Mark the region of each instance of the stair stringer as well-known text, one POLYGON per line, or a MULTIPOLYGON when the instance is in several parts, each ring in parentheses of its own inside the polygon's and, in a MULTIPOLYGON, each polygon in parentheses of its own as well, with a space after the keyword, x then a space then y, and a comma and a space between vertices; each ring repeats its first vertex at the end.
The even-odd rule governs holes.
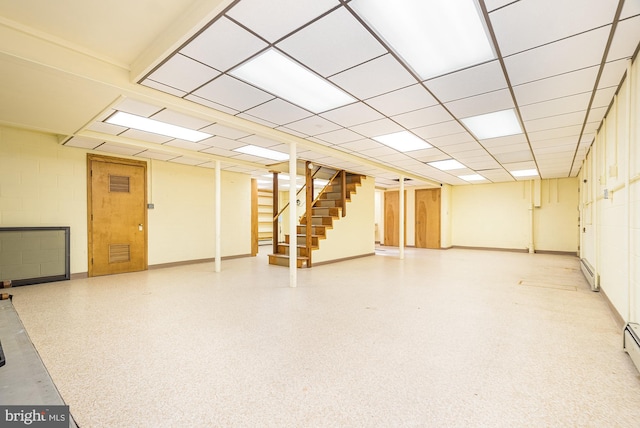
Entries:
POLYGON ((347 202, 346 216, 334 219, 332 228, 328 228, 326 232, 326 239, 319 240, 319 248, 312 252, 313 264, 333 261, 348 258, 374 254, 375 250, 375 183, 373 178, 362 176, 360 186, 356 186, 356 191, 351 193, 351 200, 347 202))

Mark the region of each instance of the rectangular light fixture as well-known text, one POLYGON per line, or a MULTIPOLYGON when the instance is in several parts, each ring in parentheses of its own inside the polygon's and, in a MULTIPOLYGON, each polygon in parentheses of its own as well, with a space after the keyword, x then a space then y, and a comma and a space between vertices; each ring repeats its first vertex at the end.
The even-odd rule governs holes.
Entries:
POLYGON ((247 145, 232 150, 234 151, 255 156, 273 160, 280 161, 288 160, 289 156, 288 154, 265 148, 257 146, 251 145, 247 145))
POLYGON ((470 182, 477 181, 481 181, 486 180, 486 178, 478 174, 474 174, 470 175, 466 175, 458 176, 458 178, 470 182))
POLYGON ((406 152, 431 148, 431 145, 415 135, 407 131, 402 131, 394 133, 375 137, 372 138, 377 141, 401 152, 406 152))
POLYGON ((537 170, 535 169, 529 169, 525 170, 521 170, 509 171, 512 176, 517 177, 524 177, 537 176, 538 174, 537 170))
POLYGON ((428 162, 427 164, 438 169, 445 171, 451 170, 462 169, 466 168, 465 166, 456 160, 452 159, 447 160, 428 162))
POLYGON ((352 0, 348 5, 371 26, 412 69, 424 80, 493 59, 495 55, 481 16, 480 11, 474 0, 439 1, 409 0, 398 2, 386 0, 352 0))
POLYGON ((335 86, 274 49, 270 49, 232 70, 229 74, 315 113, 319 113, 354 102, 355 98, 335 86))
POLYGON ((192 142, 197 142, 213 136, 207 133, 175 125, 170 124, 156 120, 141 116, 135 115, 121 111, 116 112, 104 121, 112 124, 134 129, 184 140, 192 142))
POLYGON ((479 140, 519 134, 523 132, 514 110, 515 109, 510 109, 461 119, 463 123, 475 136, 479 140))

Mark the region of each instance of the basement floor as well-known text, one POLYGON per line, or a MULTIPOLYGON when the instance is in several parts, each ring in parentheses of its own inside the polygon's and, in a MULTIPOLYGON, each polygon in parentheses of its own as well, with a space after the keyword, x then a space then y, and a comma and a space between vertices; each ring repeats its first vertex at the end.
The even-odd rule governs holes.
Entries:
POLYGON ((298 288, 288 288, 288 268, 267 265, 268 245, 256 257, 222 261, 222 273, 215 274, 213 263, 207 263, 15 288, 13 303, 36 348, 79 427, 156 427, 175 426, 208 427, 319 427, 446 426, 450 427, 579 426, 640 426, 640 376, 622 347, 622 335, 601 293, 592 292, 581 274, 577 257, 459 249, 441 250, 406 249, 404 261, 399 259, 397 248, 379 247, 375 256, 298 270, 298 288))

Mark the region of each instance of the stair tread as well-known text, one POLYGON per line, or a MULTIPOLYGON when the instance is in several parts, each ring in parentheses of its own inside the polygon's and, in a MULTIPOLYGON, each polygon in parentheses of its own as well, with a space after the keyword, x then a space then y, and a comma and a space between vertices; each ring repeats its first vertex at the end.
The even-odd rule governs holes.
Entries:
MULTIPOLYGON (((273 254, 269 254, 269 257, 284 258, 289 258, 289 255, 277 253, 273 254)), ((308 260, 308 257, 306 256, 297 256, 296 258, 299 260, 308 260)))

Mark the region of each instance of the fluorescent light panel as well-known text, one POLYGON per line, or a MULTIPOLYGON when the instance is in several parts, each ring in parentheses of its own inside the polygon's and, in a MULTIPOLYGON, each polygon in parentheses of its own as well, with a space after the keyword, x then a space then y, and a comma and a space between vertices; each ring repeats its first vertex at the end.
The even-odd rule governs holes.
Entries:
POLYGON ((438 169, 445 171, 451 170, 462 169, 466 168, 465 166, 456 160, 452 159, 447 160, 437 161, 432 162, 428 162, 427 164, 438 169))
POLYGON ((112 124, 143 131, 189 141, 197 142, 213 136, 207 133, 178 126, 141 116, 135 115, 121 111, 118 111, 108 118, 105 122, 112 124))
POLYGON ((526 170, 521 170, 509 171, 513 177, 524 177, 535 176, 539 175, 536 169, 528 169, 526 170))
POLYGON ((232 150, 234 151, 255 156, 273 160, 280 161, 288 160, 289 156, 288 154, 265 148, 257 146, 251 145, 240 147, 232 150))
POLYGON ((491 113, 460 119, 470 131, 480 140, 518 134, 523 133, 514 110, 508 109, 491 113))
POLYGON ((401 152, 406 152, 423 149, 431 148, 431 145, 408 131, 402 131, 394 133, 375 137, 372 138, 377 141, 401 152))
POLYGON ((438 1, 410 0, 395 2, 387 0, 353 0, 349 4, 408 64, 423 80, 457 70, 495 58, 492 46, 482 21, 479 9, 474 0, 442 0, 438 1))
POLYGON ((319 113, 354 102, 354 98, 322 78, 275 50, 270 49, 232 70, 230 74, 315 113, 319 113))
POLYGON ((465 175, 459 176, 457 177, 461 179, 470 182, 475 181, 479 181, 486 180, 486 178, 478 174, 473 174, 471 175, 465 175))

